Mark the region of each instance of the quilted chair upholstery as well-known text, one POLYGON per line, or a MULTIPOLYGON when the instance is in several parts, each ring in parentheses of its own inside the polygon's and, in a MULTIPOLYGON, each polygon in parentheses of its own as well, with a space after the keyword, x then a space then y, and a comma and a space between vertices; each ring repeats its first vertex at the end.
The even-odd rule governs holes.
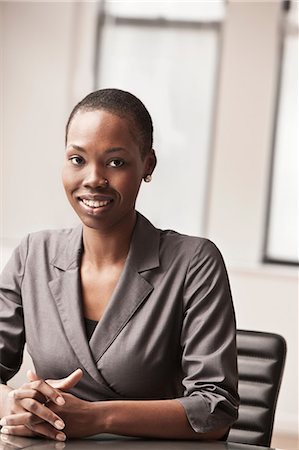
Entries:
POLYGON ((286 344, 285 339, 281 336, 273 333, 238 330, 237 335, 238 364, 239 376, 239 390, 240 400, 239 417, 229 432, 228 441, 240 443, 264 446, 270 447, 276 405, 284 368, 286 353, 286 344))

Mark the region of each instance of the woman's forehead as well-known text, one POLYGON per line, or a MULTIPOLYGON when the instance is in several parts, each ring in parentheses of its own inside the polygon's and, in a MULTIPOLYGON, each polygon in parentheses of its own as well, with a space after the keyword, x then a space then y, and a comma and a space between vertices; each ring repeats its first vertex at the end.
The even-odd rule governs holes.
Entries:
POLYGON ((74 133, 91 132, 104 132, 131 131, 132 125, 132 120, 126 117, 121 116, 112 112, 100 109, 102 110, 79 110, 74 116, 70 124, 69 129, 69 135, 74 133))
POLYGON ((124 142, 131 144, 132 141, 139 146, 140 142, 138 130, 132 120, 118 115, 105 110, 83 110, 76 113, 71 121, 68 132, 67 145, 88 142, 95 140, 99 141, 124 142))

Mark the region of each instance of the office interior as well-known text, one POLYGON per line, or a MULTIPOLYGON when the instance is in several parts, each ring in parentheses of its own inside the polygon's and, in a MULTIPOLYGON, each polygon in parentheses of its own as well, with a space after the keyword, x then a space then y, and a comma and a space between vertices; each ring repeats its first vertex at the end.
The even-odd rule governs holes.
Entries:
MULTIPOLYGON (((64 195, 60 175, 64 152, 64 128, 70 109, 86 94, 98 88, 113 87, 131 91, 143 100, 152 115, 154 123, 154 142, 158 163, 152 182, 142 186, 137 208, 158 227, 174 229, 183 233, 208 237, 221 249, 230 278, 238 328, 279 333, 287 340, 288 352, 276 413, 272 445, 285 449, 298 448, 298 99, 298 1, 265 1, 103 1, 20 2, 8 1, 0 3, 1 81, 1 155, 0 208, 1 268, 5 264, 12 250, 27 233, 41 229, 70 227, 78 223, 64 195)), ((16 385, 23 380, 31 361, 26 351, 22 368, 12 381, 16 385)))

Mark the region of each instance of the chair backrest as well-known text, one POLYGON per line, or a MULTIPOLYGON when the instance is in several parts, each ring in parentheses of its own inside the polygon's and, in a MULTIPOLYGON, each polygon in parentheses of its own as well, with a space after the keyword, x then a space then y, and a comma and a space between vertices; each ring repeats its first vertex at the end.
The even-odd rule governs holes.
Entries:
POLYGON ((273 333, 238 330, 237 335, 238 366, 239 374, 239 391, 240 399, 239 418, 232 427, 228 436, 228 441, 240 443, 265 446, 269 447, 271 441, 275 411, 279 391, 284 368, 286 353, 286 344, 285 339, 281 336, 273 333))

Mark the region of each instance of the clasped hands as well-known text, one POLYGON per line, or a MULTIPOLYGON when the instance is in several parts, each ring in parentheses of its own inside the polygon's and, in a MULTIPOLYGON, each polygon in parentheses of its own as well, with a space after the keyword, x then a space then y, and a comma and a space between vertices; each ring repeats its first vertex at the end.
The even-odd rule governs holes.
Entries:
POLYGON ((77 369, 64 379, 56 380, 43 380, 30 370, 27 374, 28 382, 17 389, 13 389, 6 395, 6 401, 5 416, 1 418, 0 425, 2 426, 1 433, 22 436, 35 436, 44 437, 61 441, 66 440, 67 424, 67 419, 69 415, 80 410, 80 404, 86 402, 68 393, 62 392, 69 389, 77 384, 82 377, 83 373, 81 369, 77 369))

